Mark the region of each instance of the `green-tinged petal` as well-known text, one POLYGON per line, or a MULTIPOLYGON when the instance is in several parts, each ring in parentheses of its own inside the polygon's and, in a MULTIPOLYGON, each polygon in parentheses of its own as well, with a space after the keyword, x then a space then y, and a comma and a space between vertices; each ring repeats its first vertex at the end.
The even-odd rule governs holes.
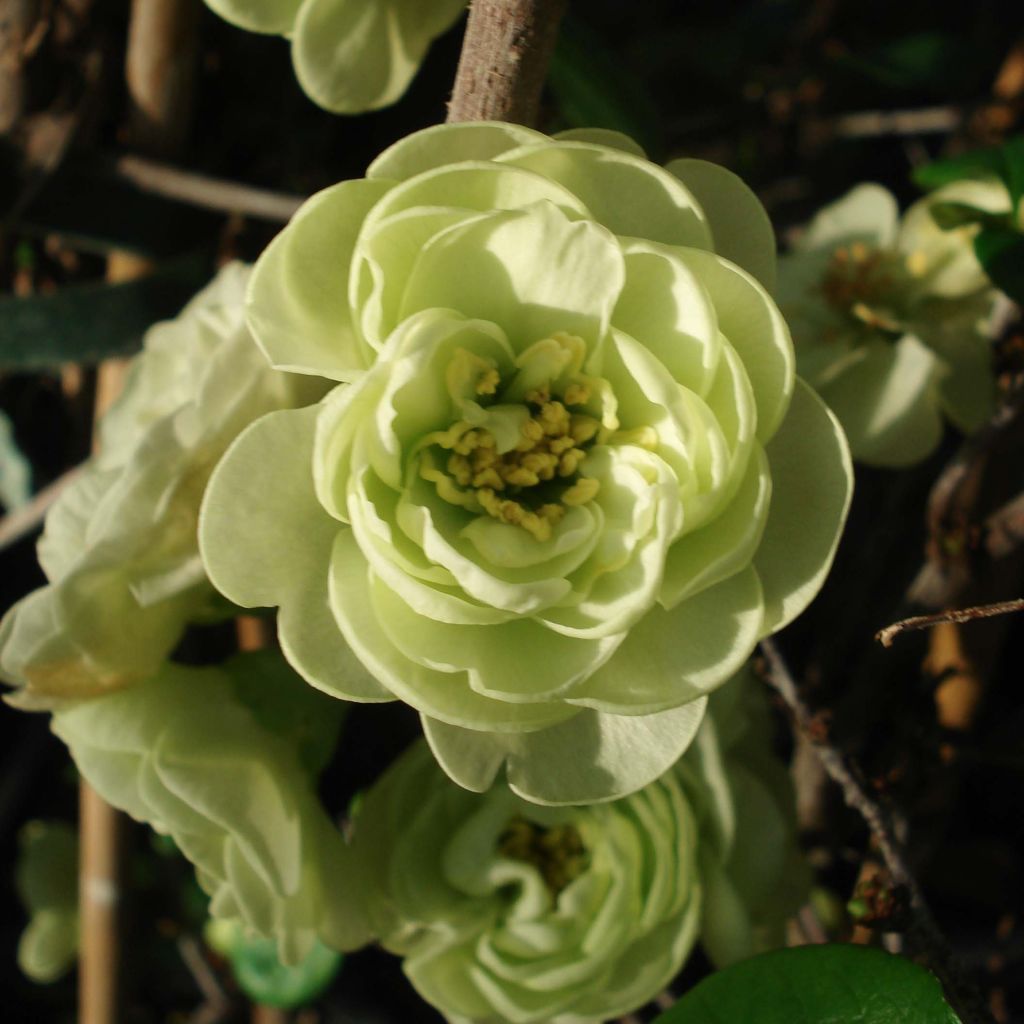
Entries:
POLYGON ((696 700, 728 679, 748 657, 762 634, 763 596, 756 572, 749 568, 666 611, 657 605, 633 629, 608 663, 572 692, 568 701, 614 715, 650 714, 696 700))
POLYGON ((752 385, 757 406, 757 437, 763 443, 772 437, 785 415, 793 390, 795 356, 788 328, 778 309, 762 286, 745 271, 715 254, 691 249, 680 250, 678 255, 697 276, 710 296, 716 310, 720 330, 738 353, 752 385))
POLYGON ((319 105, 335 113, 351 114, 383 108, 397 101, 407 89, 433 39, 457 19, 465 5, 464 0, 433 0, 427 15, 403 0, 380 0, 371 4, 361 0, 317 0, 301 4, 292 35, 292 54, 296 75, 305 92, 319 105))
POLYGON ((705 216, 697 200, 673 175, 642 158, 621 150, 579 142, 549 142, 527 146, 502 155, 500 162, 529 169, 562 184, 585 203, 594 219, 618 235, 635 237, 668 244, 711 249, 711 236, 705 216))
POLYGON ((776 243, 773 226, 760 200, 738 175, 719 165, 699 159, 676 159, 666 165, 666 170, 679 178, 695 197, 706 215, 712 235, 714 251, 744 269, 760 282, 770 294, 775 291, 776 243))
POLYGON ((225 20, 241 28, 251 31, 272 34, 286 34, 291 31, 303 0, 206 0, 207 5, 225 20))
POLYGON ((497 628, 486 625, 455 625, 427 619, 415 612, 391 590, 378 581, 370 588, 373 607, 384 631, 403 655, 419 664, 447 673, 468 673, 469 685, 479 694, 516 704, 553 700, 592 674, 612 655, 624 637, 624 633, 589 640, 564 636, 528 619, 510 621, 497 628))
POLYGON ((314 687, 336 697, 366 703, 394 701, 395 696, 366 669, 343 638, 329 604, 327 567, 330 559, 331 545, 325 545, 322 550, 324 560, 318 576, 307 579, 302 587, 295 587, 282 605, 278 618, 278 636, 282 652, 293 667, 314 687))
POLYGON ((827 207, 816 216, 799 242, 799 248, 806 250, 823 247, 832 247, 858 241, 885 248, 896 242, 899 213, 895 198, 888 190, 878 184, 866 183, 857 186, 840 199, 827 207))
POLYGON ((453 308, 469 317, 493 321, 504 330, 515 349, 520 350, 561 330, 581 337, 593 344, 604 335, 624 279, 623 258, 614 238, 592 222, 571 222, 551 204, 539 203, 528 210, 496 214, 443 232, 426 245, 408 281, 402 306, 402 317, 433 307, 453 308))
POLYGON ((356 247, 349 284, 349 297, 353 312, 353 320, 369 345, 378 350, 383 349, 389 335, 399 326, 399 308, 407 279, 424 245, 442 230, 478 217, 477 213, 456 208, 438 207, 411 207, 374 223, 372 231, 364 233, 356 247))
POLYGON ((760 543, 769 514, 771 491, 771 471, 764 450, 756 446, 739 490, 733 499, 717 517, 704 526, 679 538, 669 550, 665 565, 664 579, 658 600, 667 609, 672 609, 680 602, 729 577, 749 565, 760 543))
POLYGON ((484 161, 493 159, 508 151, 530 143, 543 141, 545 137, 540 133, 524 126, 501 122, 467 122, 432 126, 404 138, 383 151, 369 166, 366 173, 367 178, 403 181, 428 170, 464 161, 484 161))
POLYGON ((510 788, 525 799, 542 804, 559 805, 609 801, 633 793, 656 779, 675 762, 690 743, 704 715, 706 700, 700 698, 677 708, 642 716, 621 716, 586 710, 567 722, 540 731, 510 738, 511 750, 506 771, 510 788))
POLYGON ((766 450, 771 468, 772 494, 767 526, 754 562, 764 590, 765 618, 762 629, 764 635, 777 631, 799 615, 818 592, 830 568, 852 496, 853 474, 847 443, 837 419, 804 383, 799 380, 786 418, 766 450))
POLYGON ((706 855, 702 862, 702 871, 705 884, 703 919, 701 927, 701 943, 713 963, 720 967, 745 959, 757 952, 749 911, 730 879, 713 855, 706 855))
POLYGON ((475 731, 450 725, 423 713, 421 719, 424 734, 437 762, 449 777, 460 786, 473 792, 482 793, 491 787, 508 753, 504 738, 496 734, 475 731))
MULTIPOLYGON (((471 690, 466 674, 439 671, 416 663, 404 655, 389 637, 374 608, 372 574, 350 531, 344 530, 337 535, 331 562, 330 599, 333 612, 346 641, 371 674, 396 696, 423 713, 465 728, 513 732, 541 728, 572 716, 577 711, 562 704, 512 704, 483 696, 471 690)), ((424 618, 423 629, 428 630, 435 624, 424 618)))
POLYGON ((475 733, 423 716, 424 731, 439 763, 455 782, 479 792, 491 784, 504 757, 509 787, 522 798, 538 804, 556 806, 609 801, 633 793, 662 775, 689 745, 703 717, 707 700, 700 698, 683 706, 653 714, 628 717, 585 710, 566 722, 534 732, 514 735, 475 733))
POLYGON ((327 601, 331 551, 337 531, 345 529, 322 509, 314 493, 312 468, 314 435, 319 406, 271 414, 258 421, 237 440, 216 470, 207 491, 200 522, 200 545, 212 582, 241 606, 280 605, 279 631, 282 649, 293 666, 314 686, 336 696, 363 701, 392 700, 390 693, 373 679, 351 653, 337 629, 327 601))
POLYGON ((318 503, 313 486, 312 455, 318 406, 275 412, 261 418, 240 435, 217 466, 208 485, 200 516, 200 549, 212 583, 231 600, 244 607, 280 605, 285 594, 317 572, 327 575, 328 566, 321 561, 324 544, 329 547, 340 525, 318 503))
POLYGON ((853 457, 868 464, 893 468, 910 465, 926 457, 938 444, 943 432, 936 387, 940 368, 934 354, 914 337, 907 335, 894 344, 879 343, 861 348, 859 360, 844 367, 843 372, 819 388, 819 393, 839 419, 847 436, 853 457))
POLYGON ((359 231, 368 212, 393 186, 392 182, 360 180, 344 181, 310 198, 260 257, 253 273, 246 299, 250 328, 271 363, 279 368, 348 381, 368 366, 373 355, 357 333, 348 301, 349 270, 359 231))
POLYGON ((384 220, 405 210, 432 207, 487 213, 495 211, 524 209, 546 200, 572 218, 584 218, 590 215, 582 201, 563 186, 540 175, 524 169, 493 162, 468 160, 453 164, 445 164, 416 175, 392 188, 367 219, 365 229, 369 234, 384 220))
POLYGON ((555 133, 552 137, 557 141, 582 143, 620 150, 628 154, 642 158, 646 158, 646 154, 642 147, 635 140, 623 133, 615 130, 602 128, 574 128, 555 133))
MULTIPOLYGON (((195 863, 200 880, 210 890, 212 910, 240 913, 247 927, 277 939, 282 960, 295 959, 320 934, 352 948, 369 937, 359 898, 347 879, 348 849, 329 821, 294 745, 297 735, 276 735, 240 699, 230 673, 244 670, 244 662, 227 666, 228 670, 167 667, 144 686, 77 705, 54 715, 53 729, 67 743, 81 772, 106 800, 171 837, 195 863)), ((265 672, 251 684, 278 687, 305 685, 281 663, 279 674, 265 672)))
POLYGON ((995 385, 993 367, 993 353, 988 339, 971 332, 940 349, 943 364, 938 381, 938 394, 942 411, 959 430, 966 434, 971 434, 982 426, 995 412, 995 385))
POLYGON ((613 325, 632 337, 659 358, 674 379, 701 397, 705 396, 713 381, 721 350, 715 306, 700 279, 671 248, 632 240, 622 245, 625 254, 626 280, 613 313, 613 325))

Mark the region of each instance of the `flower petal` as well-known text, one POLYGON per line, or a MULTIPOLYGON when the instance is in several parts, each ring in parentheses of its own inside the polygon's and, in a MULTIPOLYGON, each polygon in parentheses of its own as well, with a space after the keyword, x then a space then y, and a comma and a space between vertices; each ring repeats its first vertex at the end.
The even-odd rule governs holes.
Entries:
POLYGON ((690 743, 704 715, 707 699, 701 698, 678 708, 643 716, 607 715, 588 710, 561 724, 535 732, 516 735, 475 733, 423 716, 423 729, 437 761, 457 784, 481 793, 492 785, 503 759, 507 759, 508 782, 513 791, 530 802, 553 806, 605 802, 633 793, 659 777, 674 763, 690 743))
POLYGON ((556 133, 552 136, 556 141, 585 143, 623 151, 628 154, 642 158, 646 158, 646 152, 637 142, 627 135, 616 130, 603 128, 571 128, 556 133))
POLYGON ((745 271, 716 254, 681 248, 678 255, 694 271, 712 299, 718 316, 719 328, 738 353, 752 385, 757 406, 757 437, 763 444, 771 437, 783 419, 793 391, 795 357, 789 330, 778 309, 763 287, 745 271))
POLYGON ((754 561, 764 589, 765 613, 762 636, 780 630, 800 614, 817 594, 831 566, 852 496, 853 474, 847 443, 835 416, 803 381, 798 380, 789 412, 767 448, 772 477, 772 497, 766 529, 754 561))
POLYGON ((819 212, 799 241, 798 248, 804 250, 842 245, 855 241, 860 241, 883 248, 891 247, 896 241, 899 217, 898 205, 893 195, 880 184, 867 183, 856 186, 842 197, 819 212))
POLYGON ((465 122, 452 124, 435 125, 407 136, 383 151, 368 167, 365 177, 403 181, 423 172, 463 161, 482 161, 491 160, 510 150, 530 143, 544 141, 545 135, 524 126, 502 122, 465 122))
POLYGON ((751 654, 762 631, 763 593, 756 572, 748 568, 667 611, 656 605, 630 631, 628 636, 610 660, 569 695, 568 702, 616 715, 651 714, 695 700, 727 680, 751 654))
POLYGON ((670 610, 680 602, 729 577, 749 564, 760 543, 768 517, 772 487, 770 467, 763 449, 757 445, 747 467, 744 479, 737 494, 720 515, 696 531, 683 535, 673 544, 668 553, 659 600, 663 607, 670 610))
POLYGON ((255 422, 236 439, 211 476, 200 513, 199 542, 205 566, 213 584, 232 601, 244 607, 277 605, 290 590, 318 572, 326 575, 327 565, 321 561, 324 545, 330 546, 339 526, 317 502, 312 479, 312 451, 318 406, 270 413, 255 422))
POLYGON ((318 406, 269 414, 255 423, 239 437, 215 471, 205 497, 200 519, 200 546, 211 581, 228 597, 244 607, 281 605, 278 627, 282 651, 295 669, 315 687, 334 696, 361 701, 386 701, 394 697, 363 668, 343 641, 328 605, 328 583, 331 553, 336 533, 344 529, 317 502, 312 479, 312 451, 318 406))
POLYGON ((369 4, 362 0, 318 0, 302 3, 292 34, 292 54, 296 75, 305 92, 319 105, 335 113, 357 113, 379 109, 397 101, 407 89, 433 39, 458 18, 465 5, 464 0, 434 0, 428 5, 416 4, 420 10, 411 9, 408 0, 379 0, 369 4))
POLYGON ((642 241, 630 240, 623 244, 627 279, 613 313, 613 325, 635 339, 658 358, 675 380, 703 398, 711 386, 720 355, 718 320, 713 302, 697 275, 682 261, 675 249, 642 241))
POLYGON ((514 704, 528 704, 555 699, 595 671, 612 655, 626 634, 621 633, 590 639, 563 636, 528 619, 515 620, 497 625, 456 625, 428 619, 418 614, 378 580, 371 587, 371 598, 378 621, 392 643, 406 657, 418 664, 446 673, 467 673, 474 692, 514 704))
POLYGON ((774 229, 760 200, 738 175, 719 165, 699 159, 676 159, 666 165, 666 170, 677 177, 697 199, 707 218, 712 234, 714 251, 747 271, 771 293, 775 289, 776 245, 774 229))
POLYGON ((353 323, 348 298, 349 270, 359 231, 368 212, 393 186, 393 182, 361 180, 344 181, 310 198, 264 252, 255 266, 246 299, 250 328, 270 362, 280 369, 319 375, 338 380, 350 380, 369 365, 373 353, 363 344, 353 323))
MULTIPOLYGON (((336 537, 331 563, 330 598, 335 617, 346 640, 370 673, 399 698, 423 713, 465 728, 511 732, 541 728, 572 716, 576 710, 561 704, 512 704, 483 696, 471 690, 465 673, 437 671, 414 662, 405 656, 386 633, 374 609, 372 574, 350 531, 342 530, 336 537)), ((423 628, 428 631, 437 624, 423 619, 423 628)))
POLYGON ((907 335, 894 344, 882 342, 862 347, 859 359, 850 363, 838 374, 818 389, 819 394, 840 420, 855 459, 873 465, 896 468, 910 465, 926 457, 938 444, 943 432, 936 387, 940 366, 934 354, 914 337, 907 335))
POLYGON ((522 147, 498 157, 501 163, 527 168, 562 184, 585 203, 594 219, 618 235, 648 239, 652 241, 711 250, 711 237, 706 218, 698 202, 676 177, 649 161, 622 150, 578 142, 546 142, 522 147))
POLYGON ((517 351, 560 330, 580 336, 593 345, 606 333, 613 307, 624 282, 623 257, 613 237, 592 222, 571 222, 551 203, 539 203, 524 211, 501 212, 447 230, 428 243, 414 266, 405 290, 401 314, 403 318, 425 308, 444 307, 459 310, 464 316, 492 321, 502 328, 517 351))
POLYGON ((229 23, 250 31, 271 34, 286 34, 290 32, 297 16, 302 0, 206 0, 208 6, 229 23))

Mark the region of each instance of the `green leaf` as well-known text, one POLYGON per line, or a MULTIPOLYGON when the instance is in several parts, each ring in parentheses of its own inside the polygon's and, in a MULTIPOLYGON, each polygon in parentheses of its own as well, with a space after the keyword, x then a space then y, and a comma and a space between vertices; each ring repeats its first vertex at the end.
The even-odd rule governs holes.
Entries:
POLYGON ((1002 150, 1004 167, 1001 174, 1010 194, 1012 210, 1018 211, 1021 200, 1024 195, 1024 135, 1018 135, 1005 143, 1002 150))
POLYGON ((140 348, 144 332, 155 322, 176 314, 189 298, 210 279, 211 265, 206 253, 195 253, 164 263, 144 278, 121 284, 96 283, 70 286, 49 294, 0 299, 0 368, 25 370, 52 367, 68 362, 95 363, 105 358, 132 353, 140 348))
POLYGON ((933 975, 910 961, 876 949, 842 944, 787 948, 751 958, 708 977, 657 1019, 654 1024, 735 1024, 739 1021, 754 1021, 763 1024, 960 1024, 957 1016, 945 1000, 939 983, 933 975))
POLYGON ((924 165, 914 170, 912 176, 916 185, 927 192, 951 183, 966 179, 988 178, 1000 174, 1003 168, 1003 157, 1000 148, 986 148, 949 158, 938 160, 924 165))
POLYGON ((986 226, 998 227, 1006 223, 1006 214, 995 214, 966 203, 951 202, 935 202, 930 206, 929 211, 933 219, 940 229, 948 231, 972 224, 980 224, 986 226))
POLYGON ((1024 302, 1024 235, 1008 227, 985 227, 974 240, 974 249, 979 261, 994 284, 1015 302, 1024 302))

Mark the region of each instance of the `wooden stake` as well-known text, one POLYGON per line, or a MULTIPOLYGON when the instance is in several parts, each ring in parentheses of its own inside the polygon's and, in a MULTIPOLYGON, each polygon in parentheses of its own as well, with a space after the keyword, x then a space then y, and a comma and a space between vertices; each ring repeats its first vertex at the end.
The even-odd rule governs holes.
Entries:
MULTIPOLYGON (((197 49, 195 33, 200 0, 133 0, 125 72, 130 104, 128 122, 130 143, 152 157, 174 156, 182 147, 189 122, 197 49)), ((117 910, 119 887, 119 822, 117 812, 107 804, 83 781, 80 792, 80 897, 79 1024, 116 1024, 118 1017, 118 991, 120 975, 120 946, 117 910)), ((99 420, 120 393, 129 361, 121 359, 104 362, 98 369, 95 414, 99 420)), ((116 252, 108 259, 107 278, 113 282, 130 280, 150 272, 151 265, 132 253, 116 252)))

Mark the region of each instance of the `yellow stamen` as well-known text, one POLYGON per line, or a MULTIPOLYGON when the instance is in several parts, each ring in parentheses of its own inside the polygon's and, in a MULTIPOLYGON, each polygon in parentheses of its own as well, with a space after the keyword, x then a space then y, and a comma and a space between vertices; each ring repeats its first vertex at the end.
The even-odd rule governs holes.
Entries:
POLYGON ((600 482, 594 478, 581 478, 561 495, 561 502, 570 507, 582 506, 594 498, 600 489, 600 482))

